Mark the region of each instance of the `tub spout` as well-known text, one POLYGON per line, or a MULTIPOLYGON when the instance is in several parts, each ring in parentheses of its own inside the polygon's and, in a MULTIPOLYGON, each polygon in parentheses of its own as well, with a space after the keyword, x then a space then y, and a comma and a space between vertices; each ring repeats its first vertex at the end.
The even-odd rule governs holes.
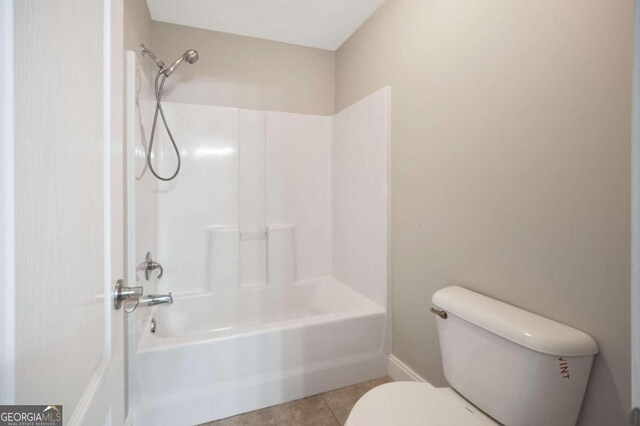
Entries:
POLYGON ((144 306, 152 306, 160 304, 169 304, 173 303, 172 293, 167 293, 169 294, 150 295, 140 298, 139 305, 144 306))

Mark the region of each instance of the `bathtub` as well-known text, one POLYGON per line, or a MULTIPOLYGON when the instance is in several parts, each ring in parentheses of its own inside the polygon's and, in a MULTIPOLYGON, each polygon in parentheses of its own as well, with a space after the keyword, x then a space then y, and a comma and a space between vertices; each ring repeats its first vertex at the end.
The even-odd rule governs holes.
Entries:
POLYGON ((386 356, 385 343, 386 311, 342 283, 330 277, 294 283, 284 287, 238 288, 232 291, 176 297, 173 304, 153 307, 147 319, 146 330, 140 340, 137 357, 141 403, 134 415, 134 424, 151 425, 192 425, 274 405, 386 375, 386 356), (155 323, 155 334, 149 331, 152 319, 155 323))

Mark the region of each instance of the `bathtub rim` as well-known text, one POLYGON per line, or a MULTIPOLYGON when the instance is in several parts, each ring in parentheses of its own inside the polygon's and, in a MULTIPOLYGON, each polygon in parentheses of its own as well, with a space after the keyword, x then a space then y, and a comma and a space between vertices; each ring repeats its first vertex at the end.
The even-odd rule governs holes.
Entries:
MULTIPOLYGON (((205 344, 210 342, 227 340, 252 336, 260 334, 291 330, 321 324, 338 322, 350 319, 381 315, 386 317, 387 311, 383 308, 342 282, 332 277, 299 280, 291 285, 296 286, 303 286, 320 282, 330 282, 341 286, 356 297, 356 302, 348 309, 304 317, 278 321, 261 323, 247 326, 239 326, 234 332, 230 330, 226 333, 221 333, 221 330, 211 330, 175 336, 158 336, 149 331, 151 321, 158 309, 170 309, 172 306, 156 306, 151 309, 144 321, 143 332, 137 347, 137 353, 149 352, 196 344, 205 344)), ((203 292, 199 293, 190 293, 176 296, 177 300, 212 296, 216 292, 203 292)), ((248 289, 238 289, 243 291, 248 289)))

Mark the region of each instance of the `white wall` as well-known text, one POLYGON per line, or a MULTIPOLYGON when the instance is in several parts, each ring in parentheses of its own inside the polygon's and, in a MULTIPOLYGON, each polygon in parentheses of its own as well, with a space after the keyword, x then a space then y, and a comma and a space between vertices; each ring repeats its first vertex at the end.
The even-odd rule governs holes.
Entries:
POLYGON ((298 279, 331 276, 331 270, 331 117, 287 113, 267 112, 267 222, 271 224, 286 223, 294 224, 296 263, 296 275, 298 279))
MULTIPOLYGON (((137 268, 145 261, 146 253, 150 252, 157 259, 157 180, 151 175, 146 164, 146 153, 149 145, 150 129, 155 105, 153 91, 139 60, 133 52, 128 52, 126 64, 125 128, 126 136, 125 152, 126 198, 126 283, 131 286, 143 286, 145 294, 153 294, 157 288, 156 273, 146 282, 144 271, 137 268)), ((137 310, 125 316, 127 327, 127 358, 128 366, 126 379, 128 394, 126 400, 130 412, 140 407, 142 396, 138 373, 139 369, 136 352, 140 337, 145 332, 143 328, 148 310, 137 310)))
POLYGON ((131 285, 136 282, 141 285, 145 284, 147 292, 154 290, 155 279, 146 282, 143 271, 136 271, 136 267, 140 265, 145 259, 147 252, 151 252, 153 257, 157 257, 157 180, 150 172, 146 163, 146 154, 148 149, 155 102, 150 84, 139 61, 135 60, 131 70, 133 74, 127 82, 133 92, 127 108, 133 108, 133 113, 127 113, 127 129, 128 133, 127 174, 128 184, 133 186, 133 190, 127 192, 129 213, 132 215, 128 224, 129 241, 132 245, 133 253, 128 253, 130 265, 129 272, 133 274, 128 278, 131 285))
POLYGON ((14 18, 13 1, 1 0, 0 5, 0 189, 0 283, 0 324, 0 375, 2 379, 0 386, 0 404, 13 404, 15 397, 15 309, 14 305, 15 293, 15 223, 14 130, 14 99, 13 95, 14 71, 14 55, 13 24, 14 18))
MULTIPOLYGON (((165 266, 165 277, 158 283, 159 291, 182 293, 219 291, 231 282, 244 287, 267 284, 267 257, 276 254, 267 252, 265 230, 271 225, 292 225, 294 246, 293 280, 334 276, 386 309, 387 277, 387 187, 389 91, 385 88, 335 117, 287 113, 240 110, 232 108, 165 102, 165 113, 182 154, 182 169, 176 180, 158 183, 158 249, 155 258, 165 266)), ((159 173, 169 175, 175 166, 175 157, 164 130, 161 126, 158 133, 159 173)), ((144 208, 153 208, 150 201, 144 208)))
MULTIPOLYGON (((164 102, 165 113, 182 156, 182 169, 174 181, 158 183, 158 249, 155 258, 165 266, 165 276, 158 283, 158 289, 163 292, 187 293, 217 291, 229 284, 220 280, 240 281, 242 286, 266 285, 266 235, 259 237, 269 225, 293 224, 295 247, 295 279, 331 276, 331 230, 330 226, 331 178, 330 174, 331 146, 331 117, 321 116, 241 110, 234 108, 164 102), (225 236, 228 232, 241 233, 240 244, 225 236)), ((162 175, 170 175, 175 165, 175 156, 161 123, 154 153, 160 153, 157 170, 162 175)))
POLYGON ((262 111, 239 110, 239 117, 239 217, 239 282, 241 287, 253 287, 265 285, 268 281, 267 274, 266 173, 266 113, 262 111))
MULTIPOLYGON (((158 285, 162 292, 172 291, 177 293, 211 291, 215 290, 215 284, 208 281, 209 265, 209 227, 237 227, 239 222, 239 173, 238 156, 239 114, 237 109, 221 107, 167 102, 163 104, 168 122, 181 153, 182 165, 179 175, 172 181, 158 183, 158 260, 165 268, 165 275, 158 285)), ((161 156, 157 171, 164 176, 172 174, 175 167, 175 154, 161 124, 158 135, 158 152, 161 156)))
POLYGON ((15 404, 49 403, 64 404, 65 419, 70 418, 105 354, 105 278, 111 274, 105 261, 104 163, 103 82, 103 45, 104 5, 102 1, 15 1, 15 155, 16 213, 16 393, 15 404))
POLYGON ((390 88, 383 88, 335 115, 333 125, 332 158, 332 191, 333 195, 332 212, 332 255, 334 276, 386 309, 387 299, 388 181, 389 98, 390 88))

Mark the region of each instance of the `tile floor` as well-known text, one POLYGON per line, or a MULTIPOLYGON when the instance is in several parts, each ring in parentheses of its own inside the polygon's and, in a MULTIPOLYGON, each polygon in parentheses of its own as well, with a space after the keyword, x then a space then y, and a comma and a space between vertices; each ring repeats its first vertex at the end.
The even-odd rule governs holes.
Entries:
POLYGON ((350 411, 359 398, 372 388, 393 381, 388 375, 380 378, 327 392, 302 399, 271 407, 212 422, 200 426, 342 426, 346 421, 350 411))

